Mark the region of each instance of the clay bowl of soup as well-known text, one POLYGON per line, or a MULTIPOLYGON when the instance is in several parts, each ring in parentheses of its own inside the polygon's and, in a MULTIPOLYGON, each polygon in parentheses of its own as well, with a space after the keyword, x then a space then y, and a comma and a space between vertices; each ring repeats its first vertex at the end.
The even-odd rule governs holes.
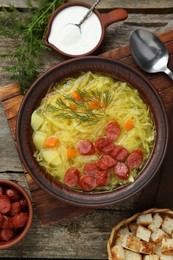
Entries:
POLYGON ((56 198, 73 205, 85 207, 102 207, 126 200, 140 191, 148 184, 157 173, 166 153, 168 138, 168 126, 167 117, 163 103, 156 90, 141 74, 125 65, 112 59, 92 56, 91 57, 75 58, 64 62, 52 68, 43 74, 30 88, 23 100, 18 113, 16 134, 18 151, 25 168, 40 187, 56 198))

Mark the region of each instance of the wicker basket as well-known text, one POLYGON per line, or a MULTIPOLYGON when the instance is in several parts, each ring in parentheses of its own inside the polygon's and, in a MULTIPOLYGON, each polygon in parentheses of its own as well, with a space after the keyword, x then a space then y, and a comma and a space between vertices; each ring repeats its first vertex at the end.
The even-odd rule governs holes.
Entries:
MULTIPOLYGON (((172 218, 173 220, 173 211, 172 211, 169 209, 164 209, 153 208, 146 210, 142 212, 137 213, 130 217, 123 220, 115 226, 112 230, 107 244, 108 258, 110 260, 114 260, 118 258, 114 258, 114 257, 111 250, 114 245, 115 245, 116 237, 118 232, 121 228, 126 227, 130 224, 135 222, 140 215, 144 215, 150 213, 153 215, 153 214, 158 213, 162 216, 168 216, 172 218)), ((130 258, 129 260, 131 260, 130 258)))

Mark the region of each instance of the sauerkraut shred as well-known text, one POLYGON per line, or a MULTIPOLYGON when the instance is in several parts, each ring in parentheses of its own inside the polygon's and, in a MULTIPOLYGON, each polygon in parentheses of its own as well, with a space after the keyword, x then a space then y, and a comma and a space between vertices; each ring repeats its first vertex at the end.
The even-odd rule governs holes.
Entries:
MULTIPOLYGON (((105 128, 108 122, 114 120, 118 122, 121 128, 121 134, 114 144, 124 146, 129 152, 137 148, 139 148, 144 151, 144 160, 141 169, 149 157, 153 146, 155 135, 155 130, 150 109, 141 98, 137 90, 135 89, 126 82, 120 81, 106 75, 89 72, 80 74, 77 78, 69 78, 51 88, 45 97, 41 102, 40 106, 33 112, 31 120, 31 125, 33 129, 33 139, 36 149, 34 156, 40 165, 50 174, 63 183, 64 175, 66 170, 74 165, 82 173, 82 168, 85 163, 98 160, 99 156, 97 153, 86 156, 78 154, 73 158, 68 158, 67 153, 67 149, 75 149, 77 144, 81 140, 86 139, 93 143, 100 137, 105 136, 105 128), (76 90, 94 91, 98 90, 102 92, 109 91, 113 97, 112 100, 105 110, 105 116, 101 117, 97 123, 92 125, 87 125, 87 123, 80 123, 75 119, 68 119, 58 118, 56 110, 49 109, 49 106, 56 106, 57 99, 65 99, 64 94, 69 96, 76 90), (59 141, 59 145, 55 148, 45 148, 44 143, 45 139, 50 136, 56 136, 59 141), (133 121, 134 126, 130 131, 126 131, 124 127, 125 123, 129 119, 133 121)), ((101 189, 109 190, 129 182, 133 182, 140 169, 133 169, 128 180, 123 181, 114 176, 109 184, 101 189)), ((99 113, 103 113, 103 111, 96 111, 99 113)))

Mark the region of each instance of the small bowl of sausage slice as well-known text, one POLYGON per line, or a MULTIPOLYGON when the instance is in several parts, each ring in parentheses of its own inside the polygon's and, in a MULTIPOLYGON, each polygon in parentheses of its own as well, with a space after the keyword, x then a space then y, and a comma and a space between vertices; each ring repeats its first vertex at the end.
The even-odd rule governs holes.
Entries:
POLYGON ((20 242, 26 235, 32 223, 33 217, 33 210, 32 203, 29 196, 25 190, 18 184, 16 182, 4 179, 1 179, 0 182, 0 249, 6 249, 20 242))

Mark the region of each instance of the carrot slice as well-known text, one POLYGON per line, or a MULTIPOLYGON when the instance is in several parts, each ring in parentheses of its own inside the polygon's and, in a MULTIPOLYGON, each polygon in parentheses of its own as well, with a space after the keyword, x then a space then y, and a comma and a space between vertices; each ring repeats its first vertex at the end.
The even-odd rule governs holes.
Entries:
POLYGON ((74 149, 67 149, 67 156, 70 157, 75 157, 77 153, 78 152, 74 149))
POLYGON ((125 126, 124 126, 126 131, 130 131, 134 126, 133 121, 130 119, 125 122, 125 126))
POLYGON ((45 142, 44 146, 47 148, 52 148, 57 146, 58 144, 58 139, 55 137, 48 137, 45 142))
POLYGON ((82 99, 78 91, 73 91, 75 92, 72 92, 71 96, 73 96, 71 97, 77 101, 80 101, 82 99))
POLYGON ((102 108, 106 108, 106 104, 103 102, 101 102, 101 106, 102 108))
POLYGON ((88 104, 89 108, 93 109, 97 109, 100 108, 100 103, 99 99, 95 98, 93 100, 88 102, 88 104))
POLYGON ((70 107, 71 109, 75 111, 77 110, 77 107, 73 104, 71 102, 70 107))

